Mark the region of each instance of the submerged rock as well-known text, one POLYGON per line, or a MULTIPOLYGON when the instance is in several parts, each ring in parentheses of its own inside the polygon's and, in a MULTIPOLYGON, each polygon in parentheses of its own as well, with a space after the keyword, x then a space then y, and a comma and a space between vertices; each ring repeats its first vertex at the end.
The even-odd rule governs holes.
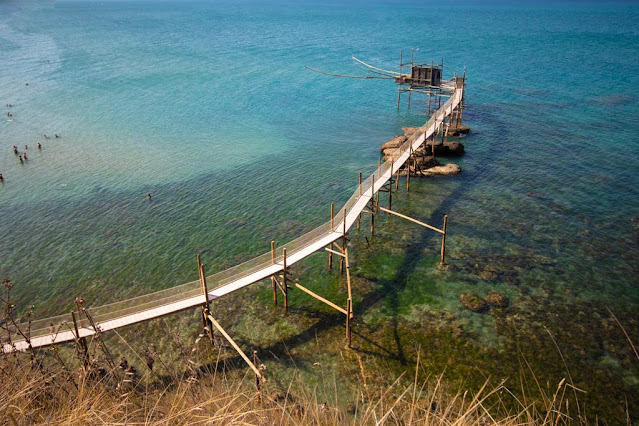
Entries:
POLYGON ((508 304, 508 299, 502 294, 498 292, 494 291, 490 292, 489 292, 485 298, 485 301, 492 306, 499 308, 503 308, 507 306, 508 304))
POLYGON ((470 128, 467 126, 461 124, 459 125, 451 125, 448 130, 448 134, 451 136, 458 136, 463 134, 467 134, 470 132, 470 128))
MULTIPOLYGON (((435 144, 435 155, 440 156, 461 156, 465 154, 465 149, 463 144, 459 142, 445 142, 443 143, 439 142, 435 144)), ((432 142, 428 142, 423 145, 417 150, 418 152, 421 150, 427 155, 432 155, 433 146, 432 142)))
POLYGON ((457 165, 452 163, 442 165, 433 167, 427 169, 422 173, 426 176, 441 175, 453 175, 457 174, 461 172, 461 167, 457 165))
POLYGON ((465 153, 465 149, 463 144, 459 142, 444 142, 443 146, 443 150, 444 152, 440 155, 451 155, 460 156, 464 154, 465 153))
POLYGON ((460 296, 460 300, 463 305, 468 309, 474 312, 478 312, 479 313, 485 311, 488 307, 487 303, 481 298, 477 295, 473 293, 462 293, 460 296))

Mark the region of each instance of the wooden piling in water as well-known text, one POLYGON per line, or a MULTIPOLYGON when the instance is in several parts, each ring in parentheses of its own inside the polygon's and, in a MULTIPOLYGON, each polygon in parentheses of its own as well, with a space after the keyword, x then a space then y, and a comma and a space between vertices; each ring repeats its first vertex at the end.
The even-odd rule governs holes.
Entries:
POLYGON ((441 264, 443 267, 445 260, 445 244, 446 240, 447 224, 447 215, 444 215, 443 228, 442 227, 443 235, 442 233, 441 252, 441 264))
POLYGON ((288 313, 288 296, 287 273, 287 257, 286 248, 283 248, 283 267, 282 284, 284 295, 284 303, 285 313, 288 313))
MULTIPOLYGON (((272 289, 273 295, 273 300, 274 306, 277 306, 277 291, 276 284, 274 276, 271 276, 272 289)), ((275 241, 271 241, 271 255, 272 263, 274 266, 275 262, 275 241)))
POLYGON ((374 234, 374 224, 375 208, 374 197, 375 195, 374 188, 375 177, 374 173, 372 177, 371 188, 371 215, 370 213, 371 218, 370 231, 371 236, 375 235, 374 234))

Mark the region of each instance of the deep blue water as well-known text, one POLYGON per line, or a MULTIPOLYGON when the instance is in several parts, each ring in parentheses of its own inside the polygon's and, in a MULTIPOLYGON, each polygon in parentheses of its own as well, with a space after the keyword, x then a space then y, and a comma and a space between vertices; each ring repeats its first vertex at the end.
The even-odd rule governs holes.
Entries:
POLYGON ((517 4, 369 3, 134 1, 0 1, 0 171, 6 179, 0 186, 0 274, 16 281, 15 295, 49 314, 61 310, 79 293, 98 303, 195 279, 194 254, 200 249, 214 271, 268 250, 270 239, 285 241, 327 220, 330 202, 342 203, 355 188, 358 172, 371 173, 377 163, 378 146, 408 125, 419 125, 427 120, 425 101, 414 97, 412 107, 396 109, 396 87, 392 81, 331 78, 308 71, 305 65, 340 74, 366 75, 351 55, 386 69, 397 70, 400 51, 424 62, 444 60, 446 79, 467 70, 467 122, 471 127, 460 176, 414 183, 425 196, 409 203, 412 214, 438 222, 442 212, 450 214, 448 247, 452 273, 435 279, 435 286, 408 285, 401 291, 399 311, 409 312, 414 306, 459 312, 464 327, 490 339, 491 322, 460 307, 459 291, 499 289, 517 303, 518 295, 546 291, 572 294, 581 303, 607 303, 631 310, 639 307, 637 256, 639 252, 639 7, 633 4, 517 4), (517 282, 477 274, 496 256, 524 257, 528 266, 515 265, 517 282), (29 162, 21 166, 10 147, 28 144, 29 162))

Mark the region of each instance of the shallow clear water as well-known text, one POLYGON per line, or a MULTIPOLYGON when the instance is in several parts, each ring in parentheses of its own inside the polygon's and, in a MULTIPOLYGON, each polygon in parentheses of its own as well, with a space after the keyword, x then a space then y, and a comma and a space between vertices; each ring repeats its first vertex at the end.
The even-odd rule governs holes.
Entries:
MULTIPOLYGON (((493 318, 462 309, 459 292, 498 289, 516 302, 549 290, 560 304, 565 293, 584 306, 609 306, 630 313, 639 305, 637 254, 639 237, 639 72, 639 8, 629 4, 504 5, 404 3, 170 2, 118 1, 1 2, 0 9, 0 171, 6 179, 0 186, 0 274, 16 281, 15 298, 35 304, 39 313, 60 313, 79 294, 96 304, 185 282, 196 278, 195 253, 201 251, 210 271, 222 269, 268 250, 270 240, 286 241, 325 221, 331 201, 340 204, 354 191, 358 172, 371 173, 377 162, 378 146, 408 125, 419 125, 427 120, 425 100, 395 110, 396 86, 390 81, 329 78, 303 68, 309 66, 341 74, 362 75, 366 72, 351 59, 352 55, 387 69, 397 69, 401 48, 405 58, 413 47, 418 61, 445 60, 445 78, 466 68, 468 82, 465 121, 471 126, 460 176, 412 183, 412 194, 398 204, 414 215, 437 224, 449 213, 449 271, 436 271, 438 237, 416 234, 414 228, 388 221, 384 232, 396 231, 403 236, 388 244, 388 254, 360 258, 362 275, 389 269, 389 280, 403 280, 381 311, 411 317, 416 309, 456 312, 462 327, 488 346, 500 344, 493 318), (29 161, 21 166, 10 147, 28 147, 29 161), (403 244, 418 241, 422 249, 402 251, 403 244)), ((310 267, 308 280, 319 280, 323 273, 310 267)))

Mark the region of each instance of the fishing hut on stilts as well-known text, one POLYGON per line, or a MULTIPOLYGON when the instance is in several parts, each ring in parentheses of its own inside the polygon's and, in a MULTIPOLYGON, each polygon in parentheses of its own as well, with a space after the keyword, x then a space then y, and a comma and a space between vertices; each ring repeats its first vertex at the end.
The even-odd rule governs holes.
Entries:
POLYGON ((437 104, 436 110, 441 106, 441 98, 444 94, 442 84, 443 66, 444 68, 443 58, 440 64, 434 64, 434 61, 430 64, 414 63, 414 51, 412 48, 410 62, 406 63, 403 62, 403 51, 400 52, 399 75, 394 77, 394 81, 398 84, 397 105, 398 110, 400 107, 401 97, 402 93, 408 92, 408 107, 411 106, 412 93, 414 92, 428 95, 428 115, 433 107, 432 100, 435 97, 437 104), (409 73, 404 73, 404 67, 409 67, 409 73))

